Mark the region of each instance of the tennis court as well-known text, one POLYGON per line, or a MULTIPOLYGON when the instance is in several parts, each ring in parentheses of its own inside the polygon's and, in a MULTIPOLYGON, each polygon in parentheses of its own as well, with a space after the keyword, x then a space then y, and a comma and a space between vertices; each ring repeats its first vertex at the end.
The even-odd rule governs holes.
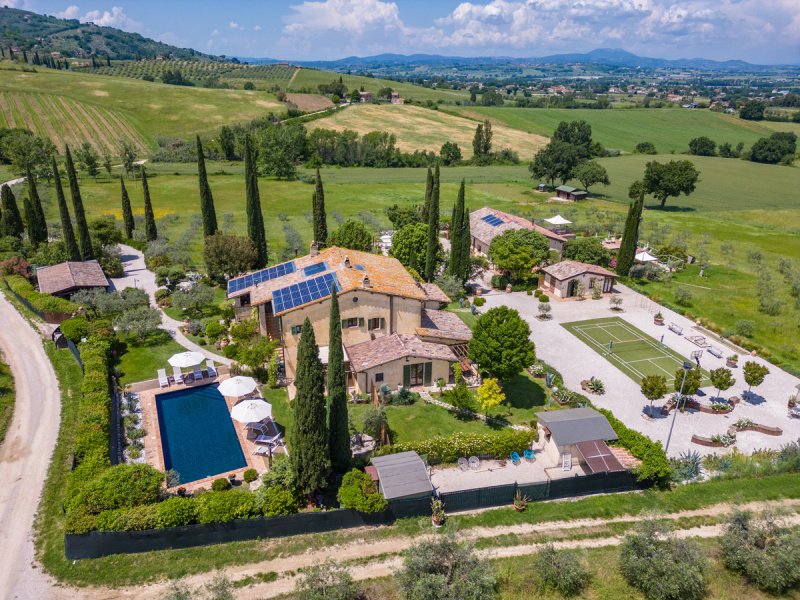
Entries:
POLYGON ((561 324, 565 328, 622 371, 638 384, 645 375, 665 375, 668 386, 672 386, 676 372, 688 358, 682 356, 619 317, 581 321, 561 324))

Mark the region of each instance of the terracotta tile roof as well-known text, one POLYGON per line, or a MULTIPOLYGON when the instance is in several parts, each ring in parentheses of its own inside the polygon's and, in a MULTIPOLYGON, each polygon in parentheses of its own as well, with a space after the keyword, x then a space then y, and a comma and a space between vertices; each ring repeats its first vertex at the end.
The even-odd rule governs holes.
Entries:
POLYGON ((602 276, 616 278, 618 275, 606 269, 596 265, 569 260, 565 260, 543 268, 542 271, 554 277, 560 282, 585 273, 590 273, 602 276))
POLYGON ((88 261, 84 262, 66 262, 51 266, 38 268, 36 273, 40 292, 52 294, 62 293, 77 288, 102 287, 108 287, 109 283, 106 277, 97 261, 88 261))
POLYGON ((470 213, 470 223, 471 235, 482 242, 488 247, 495 237, 511 230, 526 229, 540 233, 549 239, 566 242, 567 238, 557 234, 544 227, 534 224, 528 219, 487 207, 484 207, 470 213), (502 223, 494 226, 483 220, 486 216, 493 216, 502 221, 502 223))
POLYGON ((399 334, 392 334, 347 347, 351 367, 357 372, 407 357, 419 358, 457 362, 457 358, 453 352, 447 345, 423 341, 415 335, 399 334))
POLYGON ((421 326, 415 330, 418 335, 425 337, 438 337, 462 341, 469 341, 472 337, 472 333, 468 326, 455 314, 450 312, 427 309, 422 310, 421 326))
MULTIPOLYGON (((322 250, 317 256, 307 255, 294 260, 295 271, 285 275, 238 291, 228 297, 234 297, 250 292, 252 305, 262 304, 272 300, 273 292, 291 285, 329 273, 335 274, 340 287, 340 294, 354 290, 365 290, 424 301, 432 299, 444 302, 451 301, 434 284, 420 284, 414 279, 397 259, 375 254, 334 247, 322 250), (325 262, 325 268, 309 276, 304 273, 304 268, 325 262), (365 286, 364 278, 368 277, 369 287, 365 286)), ((304 307, 302 304, 276 314, 283 314, 304 307)))
POLYGON ((438 286, 432 283, 421 282, 420 285, 427 296, 428 301, 429 300, 447 304, 451 303, 452 301, 438 286))

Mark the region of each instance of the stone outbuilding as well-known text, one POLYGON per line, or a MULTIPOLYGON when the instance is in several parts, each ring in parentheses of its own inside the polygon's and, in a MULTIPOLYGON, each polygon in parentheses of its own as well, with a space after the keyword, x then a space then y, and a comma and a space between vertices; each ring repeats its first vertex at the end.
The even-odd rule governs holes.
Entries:
POLYGON ((542 268, 543 278, 540 285, 546 291, 561 299, 576 297, 581 290, 586 294, 590 293, 595 283, 599 282, 602 293, 611 293, 617 277, 615 273, 597 265, 569 260, 565 260, 542 268))

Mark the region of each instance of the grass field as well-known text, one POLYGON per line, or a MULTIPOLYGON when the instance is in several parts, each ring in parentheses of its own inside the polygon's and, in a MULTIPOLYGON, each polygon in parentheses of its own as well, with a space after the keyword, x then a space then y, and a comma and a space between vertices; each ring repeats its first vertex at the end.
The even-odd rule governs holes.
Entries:
MULTIPOLYGON (((442 112, 411 105, 391 105, 357 104, 332 116, 309 123, 308 128, 322 128, 339 130, 350 129, 362 134, 372 131, 389 131, 397 136, 397 146, 404 151, 426 150, 438 153, 443 143, 450 141, 457 143, 465 158, 472 156, 472 139, 478 123, 442 112)), ((493 126, 493 147, 497 150, 508 147, 519 153, 521 157, 531 156, 539 148, 547 143, 547 139, 538 135, 533 135, 502 125, 493 126)))
POLYGON ((290 93, 286 95, 287 102, 293 105, 299 110, 306 112, 313 112, 325 110, 334 107, 333 102, 327 97, 317 94, 304 94, 290 93))
POLYGON ((448 107, 447 111, 453 111, 477 119, 489 118, 493 122, 534 134, 550 136, 560 121, 585 120, 592 126, 593 138, 607 147, 620 149, 626 152, 633 152, 638 143, 648 141, 654 144, 659 153, 688 152, 688 142, 695 137, 706 136, 719 143, 728 142, 734 145, 740 141, 749 146, 758 139, 769 135, 774 131, 799 131, 797 124, 746 121, 733 116, 706 110, 671 109, 619 109, 603 110, 581 109, 536 109, 493 107, 448 107))
POLYGON ((676 371, 690 358, 682 356, 619 317, 580 321, 561 325, 637 383, 641 382, 642 378, 649 375, 662 375, 666 378, 668 387, 673 385, 676 371))
POLYGON ((389 87, 400 93, 403 98, 420 101, 431 100, 453 103, 457 101, 469 100, 469 93, 464 90, 441 90, 419 86, 412 84, 363 76, 337 73, 306 68, 301 68, 292 79, 288 91, 309 91, 313 93, 317 92, 319 84, 327 84, 337 80, 341 77, 349 92, 355 89, 362 89, 372 92, 374 96, 382 88, 389 87))
MULTIPOLYGON (((193 136, 197 133, 213 133, 223 124, 248 121, 271 112, 282 113, 286 108, 271 95, 260 91, 226 90, 176 86, 118 77, 103 77, 95 75, 46 69, 36 72, 25 72, 9 69, 5 61, 0 69, 0 92, 5 98, 24 93, 26 98, 46 98, 51 106, 59 96, 64 110, 69 115, 69 109, 77 107, 73 117, 79 135, 86 135, 85 139, 93 142, 92 123, 100 119, 96 115, 116 115, 149 144, 154 144, 156 137, 193 136)), ((54 117, 59 114, 52 106, 48 114, 54 117)), ((46 125, 42 122, 40 132, 49 134, 46 125)), ((59 122, 50 122, 57 134, 59 122)), ((53 142, 59 144, 60 135, 55 135, 53 142)), ((12 106, 15 122, 17 118, 12 106)))
POLYGON ((0 444, 2 444, 13 415, 15 398, 14 383, 9 367, 3 360, 2 352, 0 355, 0 444))
POLYGON ((130 343, 126 344, 117 366, 120 376, 120 384, 124 386, 131 383, 147 380, 155 379, 157 369, 164 368, 170 368, 167 361, 169 357, 176 353, 183 352, 185 349, 173 340, 168 338, 165 331, 163 335, 159 334, 150 343, 138 344, 130 343))

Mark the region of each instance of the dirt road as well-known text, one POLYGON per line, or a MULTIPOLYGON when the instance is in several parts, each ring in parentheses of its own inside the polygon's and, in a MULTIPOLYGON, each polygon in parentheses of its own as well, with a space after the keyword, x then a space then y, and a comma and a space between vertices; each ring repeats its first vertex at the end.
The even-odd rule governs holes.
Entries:
POLYGON ((50 580, 34 565, 34 550, 32 538, 32 524, 58 432, 60 417, 60 397, 57 379, 42 345, 40 335, 21 317, 0 292, 0 346, 14 376, 16 397, 13 419, 3 444, 0 448, 0 599, 36 599, 53 597, 50 580))

